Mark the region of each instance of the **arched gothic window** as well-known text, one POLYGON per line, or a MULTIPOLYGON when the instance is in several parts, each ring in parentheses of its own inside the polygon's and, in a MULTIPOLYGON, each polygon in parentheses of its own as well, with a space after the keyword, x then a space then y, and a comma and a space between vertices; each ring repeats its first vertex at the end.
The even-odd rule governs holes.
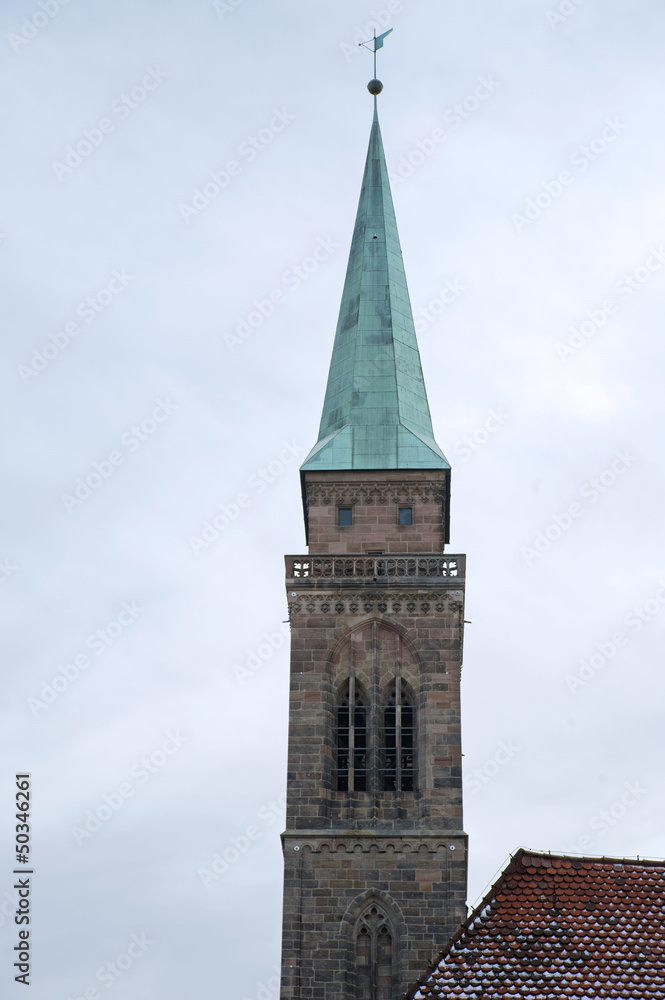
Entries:
POLYGON ((356 963, 356 1000, 393 1000, 393 936, 387 915, 379 905, 371 904, 359 919, 356 930, 356 947, 355 951, 356 963))
POLYGON ((384 791, 414 791, 416 783, 415 752, 415 712, 414 707, 400 680, 396 678, 383 710, 382 731, 383 758, 382 763, 382 787, 384 791))
POLYGON ((339 703, 335 708, 336 766, 335 764, 336 786, 337 791, 366 791, 368 780, 368 710, 366 701, 356 685, 355 678, 351 677, 345 686, 339 699, 339 703))

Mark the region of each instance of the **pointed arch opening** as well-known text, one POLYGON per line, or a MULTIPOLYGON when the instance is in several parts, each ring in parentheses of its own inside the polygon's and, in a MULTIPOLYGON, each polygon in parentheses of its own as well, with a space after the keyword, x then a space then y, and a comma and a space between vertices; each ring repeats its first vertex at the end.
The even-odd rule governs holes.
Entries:
POLYGON ((387 808, 402 808, 400 796, 405 792, 409 797, 418 791, 416 750, 420 736, 417 724, 417 699, 412 685, 419 682, 418 659, 409 641, 392 622, 374 620, 362 622, 348 631, 337 643, 330 661, 333 684, 332 710, 329 716, 329 736, 331 752, 327 766, 333 796, 331 808, 365 808, 368 804, 364 794, 384 795, 387 808), (348 799, 345 793, 361 793, 348 799))
POLYGON ((381 786, 384 791, 405 792, 412 792, 416 790, 416 723, 414 702, 405 682, 397 676, 389 686, 382 709, 381 728, 382 757, 381 762, 381 786))
POLYGON ((368 783, 368 700, 353 674, 341 688, 334 708, 335 720, 335 787, 337 791, 347 791, 366 792, 368 783))
POLYGON ((394 950, 395 938, 394 931, 386 909, 378 901, 373 901, 364 910, 357 922, 355 932, 355 1000, 393 1000, 394 961, 394 950))

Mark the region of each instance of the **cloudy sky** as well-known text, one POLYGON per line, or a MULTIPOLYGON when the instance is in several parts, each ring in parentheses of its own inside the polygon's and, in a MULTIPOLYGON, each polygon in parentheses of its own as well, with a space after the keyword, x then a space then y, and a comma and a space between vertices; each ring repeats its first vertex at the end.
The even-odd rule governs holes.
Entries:
POLYGON ((6 0, 0 13, 5 101, 2 212, 4 493, 0 580, 5 637, 1 703, 3 868, 0 911, 3 995, 23 995, 12 981, 13 774, 30 770, 33 783, 33 999, 122 998, 272 1000, 279 956, 288 676, 282 555, 305 550, 297 468, 316 436, 371 119, 371 56, 356 44, 377 28, 395 27, 380 56, 382 128, 437 440, 453 465, 452 551, 468 553, 468 619, 463 680, 466 828, 470 836, 469 900, 474 902, 517 846, 615 855, 665 856, 662 726, 665 583, 663 444, 665 249, 664 8, 654 0, 405 0, 399 2, 223 0, 6 0), (236 843, 238 861, 215 873, 213 860, 236 843))

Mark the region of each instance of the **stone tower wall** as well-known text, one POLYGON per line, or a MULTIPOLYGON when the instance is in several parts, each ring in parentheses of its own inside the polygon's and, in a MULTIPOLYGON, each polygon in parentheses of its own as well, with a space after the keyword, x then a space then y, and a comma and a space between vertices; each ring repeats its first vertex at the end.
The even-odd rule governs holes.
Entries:
POLYGON ((442 553, 447 539, 449 471, 400 470, 388 472, 331 472, 307 473, 305 479, 305 499, 307 511, 309 550, 318 553, 366 553, 376 550, 393 553, 442 553), (353 509, 353 525, 346 527, 337 525, 337 508, 350 505, 353 509), (409 526, 398 525, 398 508, 406 505, 414 507, 414 524, 409 526))
POLYGON ((466 890, 466 838, 463 832, 460 727, 460 686, 464 609, 464 557, 443 555, 447 473, 399 472, 387 473, 307 473, 310 554, 287 557, 287 596, 292 636, 287 821, 283 842, 285 862, 282 1000, 351 1000, 368 994, 358 990, 357 931, 362 914, 373 901, 390 927, 393 953, 389 987, 380 987, 377 997, 398 997, 435 956, 464 917, 466 890), (385 791, 378 776, 380 712, 397 674, 415 709, 416 746, 414 791, 385 791), (337 791, 335 767, 335 708, 350 669, 368 704, 370 743, 366 791, 337 791), (336 523, 337 507, 351 502, 371 519, 353 518, 359 529, 348 541, 336 523), (399 533, 396 512, 399 504, 414 504, 414 524, 399 533), (368 542, 368 525, 375 534, 368 542))
POLYGON ((389 998, 398 1000, 408 985, 419 977, 465 917, 466 877, 466 840, 464 836, 433 837, 426 835, 378 836, 348 832, 333 836, 301 837, 288 834, 284 836, 285 884, 281 997, 291 1000, 356 1000, 354 930, 362 909, 372 898, 385 907, 392 920, 396 941, 394 976, 389 998))

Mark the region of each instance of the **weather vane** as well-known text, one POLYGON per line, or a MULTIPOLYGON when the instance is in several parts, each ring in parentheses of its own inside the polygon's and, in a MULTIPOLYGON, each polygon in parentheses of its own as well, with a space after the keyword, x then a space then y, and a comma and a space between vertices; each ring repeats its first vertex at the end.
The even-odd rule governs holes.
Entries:
POLYGON ((368 50, 373 52, 374 58, 374 78, 369 82, 368 87, 369 92, 375 97, 380 94, 383 88, 383 84, 377 78, 377 63, 376 54, 378 50, 384 46, 384 39, 394 30, 391 28, 379 36, 376 35, 376 29, 374 29, 374 37, 366 42, 357 43, 361 46, 368 48, 368 50), (371 43, 373 47, 370 50, 369 46, 371 43))

